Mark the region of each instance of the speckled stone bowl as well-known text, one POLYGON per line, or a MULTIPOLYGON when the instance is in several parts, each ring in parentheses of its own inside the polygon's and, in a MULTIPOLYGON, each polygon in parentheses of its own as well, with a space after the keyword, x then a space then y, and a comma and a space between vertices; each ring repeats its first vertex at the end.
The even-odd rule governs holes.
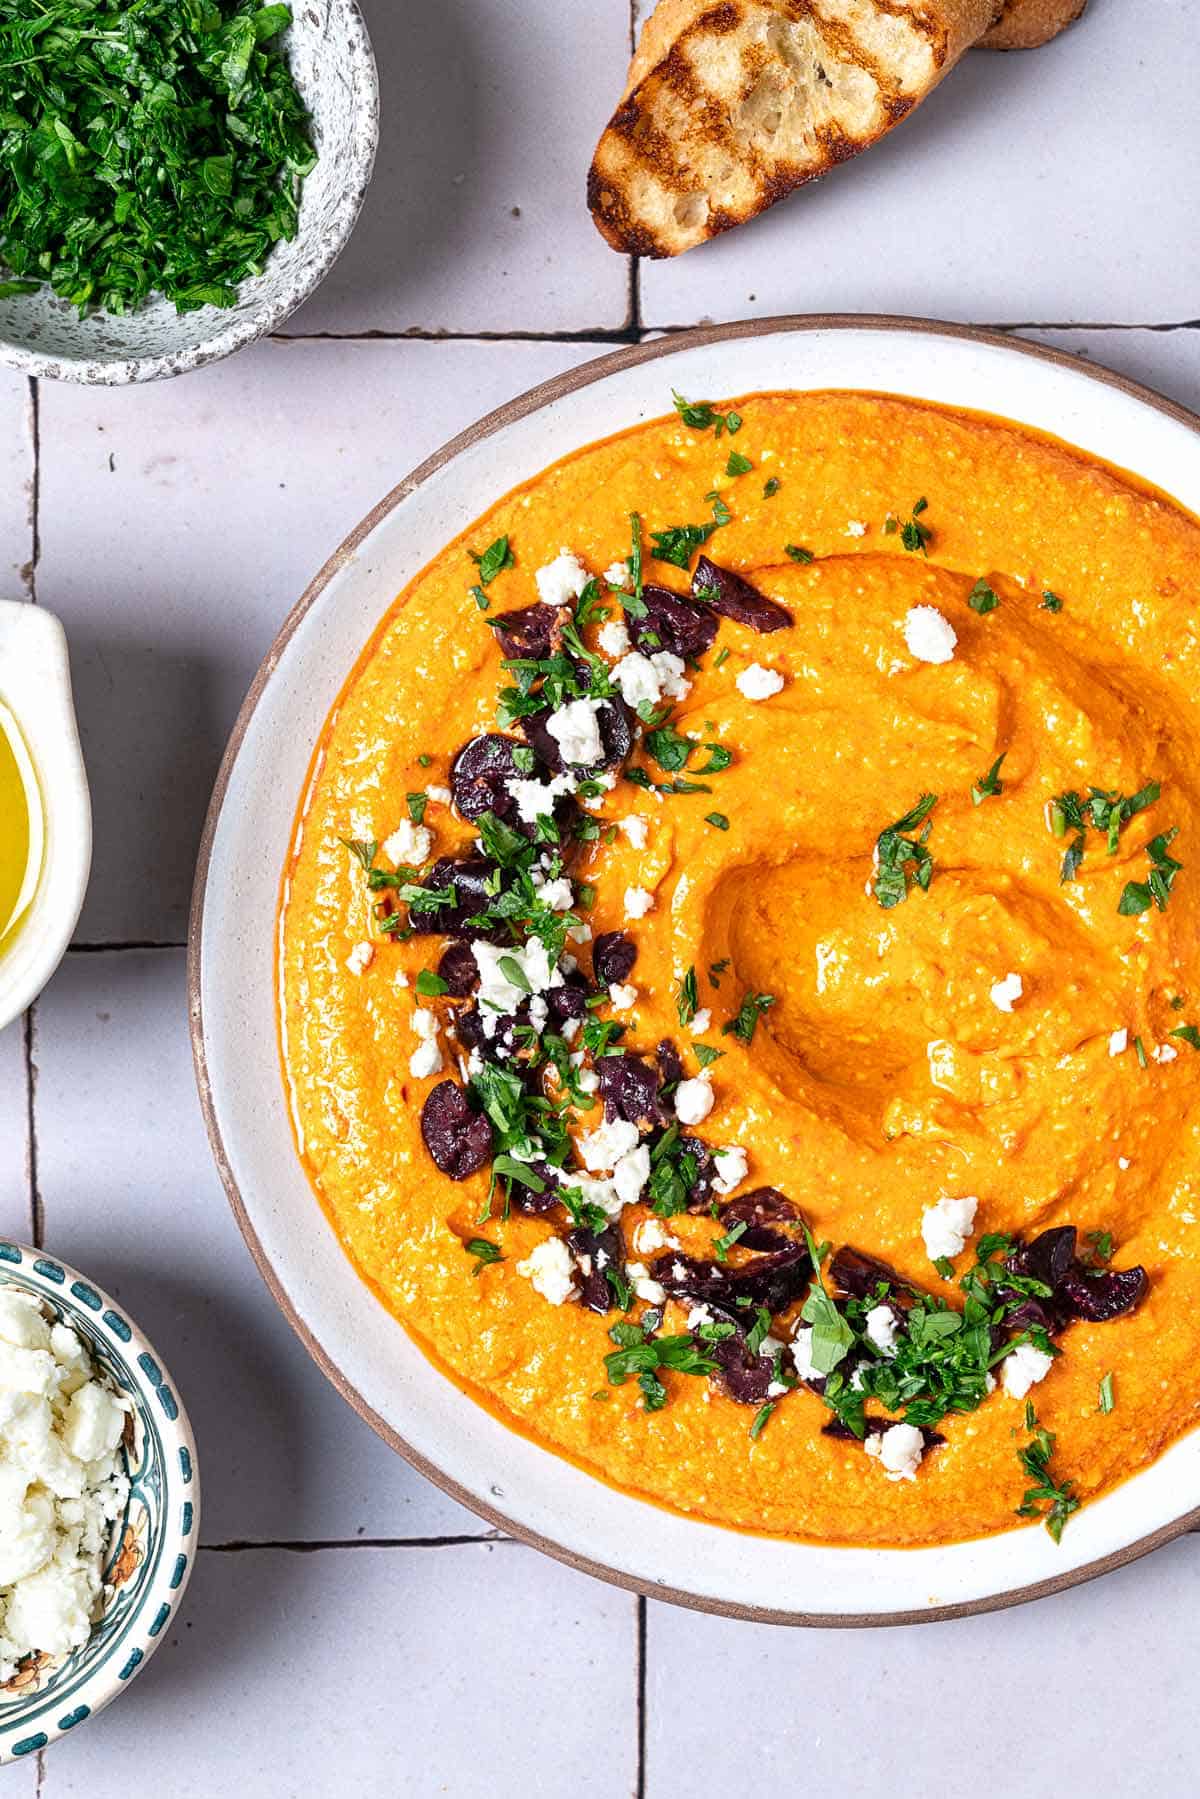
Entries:
POLYGON ((33 1756, 56 1738, 76 1728, 122 1693, 165 1637, 181 1601, 196 1555, 201 1508, 195 1441, 174 1384, 153 1347, 119 1305, 80 1273, 39 1249, 0 1240, 0 1283, 37 1296, 52 1319, 69 1325, 86 1344, 102 1371, 132 1400, 132 1423, 123 1452, 131 1489, 123 1517, 114 1526, 105 1568, 106 1598, 86 1645, 70 1653, 26 1666, 0 1692, 0 1765, 33 1756))
POLYGON ((81 319, 74 308, 45 290, 0 301, 0 363, 30 375, 90 384, 119 385, 184 373, 220 359, 275 329, 320 285, 350 236, 371 178, 379 130, 379 88, 372 47, 356 0, 292 0, 294 19, 282 42, 296 82, 310 113, 318 163, 303 185, 298 236, 274 249, 261 276, 244 283, 232 309, 207 307, 180 316, 171 302, 158 298, 124 318, 101 313, 81 319))

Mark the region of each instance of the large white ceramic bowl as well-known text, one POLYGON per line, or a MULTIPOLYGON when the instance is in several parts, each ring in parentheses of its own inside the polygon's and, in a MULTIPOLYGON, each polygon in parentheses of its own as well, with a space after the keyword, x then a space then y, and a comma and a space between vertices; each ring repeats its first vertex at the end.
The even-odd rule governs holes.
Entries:
POLYGON ((437 1372, 351 1269, 317 1203, 294 1153, 278 1062, 274 1008, 274 871, 282 867, 309 753, 343 681, 392 598, 440 548, 511 487, 582 444, 670 409, 670 391, 730 397, 768 388, 883 390, 1003 414, 1133 470, 1200 513, 1200 421, 1147 391, 1057 353, 986 333, 900 320, 798 318, 706 329, 622 351, 561 376, 482 421, 406 478, 349 537, 292 611, 255 681, 225 755, 207 825, 194 897, 190 951, 190 1007, 201 1098, 219 1168, 245 1236, 274 1295, 322 1368, 368 1421, 419 1468, 477 1512, 573 1565, 654 1596, 755 1619, 828 1624, 904 1622, 996 1607, 1067 1586, 1141 1554, 1200 1520, 1200 1431, 1179 1442, 1151 1467, 1078 1514, 1057 1548, 1043 1529, 1025 1528, 980 1541, 910 1551, 819 1547, 741 1534, 680 1517, 612 1489, 504 1427, 437 1372))

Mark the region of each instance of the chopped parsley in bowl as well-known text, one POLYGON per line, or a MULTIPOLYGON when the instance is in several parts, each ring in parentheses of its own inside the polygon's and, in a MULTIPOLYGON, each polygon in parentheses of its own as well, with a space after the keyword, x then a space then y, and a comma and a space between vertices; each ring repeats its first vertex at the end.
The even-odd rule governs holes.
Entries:
POLYGON ((274 328, 315 288, 347 240, 369 181, 379 126, 374 60, 355 0, 329 0, 319 9, 230 0, 12 0, 0 25, 0 359, 31 373, 102 383, 146 379, 200 366, 274 328))

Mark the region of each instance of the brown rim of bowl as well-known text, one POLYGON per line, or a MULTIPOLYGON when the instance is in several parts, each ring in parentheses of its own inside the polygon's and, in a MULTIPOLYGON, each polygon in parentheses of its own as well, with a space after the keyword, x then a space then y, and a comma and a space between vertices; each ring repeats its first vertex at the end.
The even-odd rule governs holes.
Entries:
POLYGON ((255 1233, 227 1157, 213 1103, 206 1058, 200 985, 200 952, 211 852, 232 768, 257 704, 297 628, 332 579, 350 560, 378 523, 425 481, 470 446, 555 401, 614 372, 672 355, 680 349, 785 331, 854 330, 909 332, 983 344, 1046 362, 1122 392, 1200 434, 1200 417, 1135 381, 1085 363, 1072 354, 993 331, 900 315, 788 315, 695 328, 621 349, 565 371, 501 406, 450 440, 394 487, 342 542, 291 609, 248 690, 222 758, 201 839, 189 918, 187 989, 191 1041, 200 1102, 214 1158, 239 1228, 273 1298, 319 1368, 377 1434, 437 1487, 494 1526, 571 1567, 639 1595, 749 1622, 822 1627, 893 1626, 984 1614, 1061 1592, 1135 1560, 1200 1525, 1200 1506, 1120 1550, 1060 1576, 971 1601, 919 1610, 865 1615, 793 1612, 738 1604, 643 1581, 566 1549, 465 1490, 417 1451, 370 1407, 333 1361, 299 1315, 255 1233))

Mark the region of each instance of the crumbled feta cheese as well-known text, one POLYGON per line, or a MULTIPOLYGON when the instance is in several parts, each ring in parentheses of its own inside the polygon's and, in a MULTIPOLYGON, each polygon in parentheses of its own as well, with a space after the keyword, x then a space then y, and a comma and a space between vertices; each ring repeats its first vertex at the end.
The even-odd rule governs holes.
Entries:
POLYGON ((893 1356, 896 1352, 897 1321, 891 1307, 885 1303, 872 1308, 867 1314, 865 1320, 866 1333, 869 1339, 881 1352, 884 1356, 893 1356))
POLYGON ((688 1313, 686 1321, 686 1327, 689 1332, 697 1332, 702 1326, 711 1325, 714 1321, 714 1315, 709 1307, 702 1303, 691 1307, 688 1313))
POLYGON ((642 919, 654 908, 654 895, 646 889, 638 886, 630 886, 624 892, 624 912, 626 919, 642 919))
POLYGON ((813 1334, 813 1328, 809 1326, 802 1326, 795 1331, 791 1346, 791 1352, 797 1375, 803 1381, 822 1378, 821 1372, 813 1362, 811 1353, 813 1334))
POLYGON ((534 575, 539 597, 542 603, 555 608, 566 606, 581 594, 590 577, 582 562, 568 548, 562 548, 557 558, 537 570, 534 575))
POLYGON ((574 1296, 578 1290, 573 1279, 574 1265, 568 1245, 560 1237, 550 1237, 536 1245, 528 1257, 516 1264, 517 1273, 530 1281, 536 1291, 552 1305, 562 1305, 574 1296))
POLYGON ((645 848, 648 834, 648 825, 645 818, 637 814, 631 814, 618 821, 620 829, 634 849, 640 850, 645 848))
POLYGON ((1125 1172, 1131 1165, 1129 1158, 1121 1155, 1118 1159, 1118 1168, 1125 1172))
POLYGON ((604 571, 604 579, 610 586, 619 587, 625 587, 629 579, 628 563, 624 561, 617 561, 610 565, 608 569, 604 571))
POLYGON ((429 856, 433 840, 431 830, 406 819, 401 822, 397 828, 383 843, 382 848, 385 854, 394 865, 421 866, 429 856))
POLYGON ((1110 1057, 1114 1057, 1124 1052, 1128 1046, 1128 1028, 1120 1028, 1111 1033, 1108 1042, 1108 1053, 1110 1057))
POLYGON ((961 1253, 973 1232, 978 1200, 973 1197, 944 1198, 924 1210, 921 1225, 921 1230, 927 1254, 932 1261, 955 1257, 961 1253))
POLYGON ((543 904, 553 910, 561 912, 569 910, 575 901, 571 881, 563 876, 540 884, 534 879, 534 890, 536 898, 543 904))
POLYGON ((651 659, 639 651, 631 651, 615 664, 611 673, 627 704, 635 710, 642 705, 657 705, 662 697, 662 683, 651 659))
POLYGON ((667 1296, 666 1290, 661 1284, 650 1277, 648 1269, 642 1264, 637 1262, 629 1262, 626 1267, 626 1271, 632 1283, 635 1296, 644 1300, 651 1305, 661 1305, 665 1303, 667 1296))
POLYGON ((346 959, 346 966, 353 975, 360 976, 372 962, 374 955, 374 945, 369 941, 362 941, 355 945, 346 959))
POLYGON ((429 785, 426 790, 427 797, 431 802, 445 806, 450 806, 452 802, 452 793, 449 787, 441 785, 429 785))
POLYGON ((651 1216, 638 1223, 633 1234, 633 1246, 638 1255, 645 1256, 658 1250, 669 1249, 678 1250, 681 1246, 666 1228, 662 1220, 656 1216, 651 1216))
POLYGON ((1032 1386, 1042 1380, 1049 1371, 1055 1358, 1031 1344, 1019 1344, 1001 1363, 1001 1380, 1004 1392, 1017 1399, 1024 1399, 1032 1386))
POLYGON ((783 676, 776 671, 762 667, 757 663, 752 663, 736 677, 735 686, 746 698, 755 701, 764 700, 781 691, 785 684, 783 676))
POLYGON ((1152 1059, 1155 1063, 1162 1064, 1173 1062, 1177 1057, 1179 1051, 1172 1045, 1164 1043, 1156 1046, 1151 1053, 1152 1059))
POLYGON ((558 797, 574 792, 577 784, 573 776, 562 772, 544 783, 534 778, 514 778, 507 783, 508 792, 515 802, 519 819, 526 823, 535 823, 538 818, 552 814, 558 797))
POLYGON ((629 650, 631 641, 626 625, 618 620, 609 620, 602 625, 598 634, 599 649, 606 655, 615 659, 623 657, 629 650))
POLYGON ((480 975, 480 999, 485 1034, 493 1036, 499 1015, 515 1013, 524 998, 561 984, 561 976, 551 966, 546 946, 539 938, 532 937, 522 946, 494 946, 481 940, 474 941, 471 946, 480 975), (508 977, 499 966, 502 961, 515 963, 525 978, 525 987, 508 977))
POLYGON ((440 1024, 436 1014, 429 1009, 417 1006, 414 1010, 411 1022, 414 1033, 423 1040, 432 1040, 438 1035, 440 1024))
POLYGON ((864 1444, 867 1453, 879 1460, 887 1473, 888 1480, 914 1480, 924 1452, 924 1440, 920 1429, 907 1424, 897 1423, 882 1432, 867 1437, 864 1444))
POLYGON ((622 1205, 634 1204, 639 1200, 650 1177, 650 1152, 647 1145, 639 1145, 618 1158, 613 1170, 612 1183, 616 1196, 622 1205))
POLYGON ((600 761, 604 753, 598 724, 597 713, 602 701, 585 699, 576 699, 568 701, 547 716, 546 725, 548 732, 558 745, 564 762, 569 765, 587 767, 600 761))
POLYGON ((703 1121, 711 1111, 714 1103, 714 1095, 711 1081, 705 1074, 697 1077, 681 1081, 676 1089, 674 1100, 676 1117, 684 1125, 695 1125, 703 1121))
POLYGON ((745 1150, 737 1146, 726 1147, 715 1150, 716 1166, 714 1184, 716 1191, 723 1194, 731 1193, 748 1175, 748 1158, 745 1150))
POLYGON ((21 1660, 36 1652, 59 1657, 87 1642, 103 1586, 103 1563, 113 1524, 123 1511, 129 1487, 119 1447, 130 1403, 94 1367, 81 1339, 66 1324, 51 1325, 37 1297, 10 1286, 0 1288, 0 1679, 10 1680, 21 1660))
POLYGON ((409 1057, 409 1072, 414 1078, 423 1079, 442 1072, 444 1065, 442 1054, 436 1038, 431 1037, 421 1041, 409 1057))
POLYGON ((1019 974, 1009 973, 1004 979, 993 984, 989 991, 989 996, 993 1004, 1002 1011, 1011 1013, 1016 1001, 1021 998, 1023 991, 1023 981, 1019 974))
POLYGON ((866 522, 859 520, 849 520, 846 525, 844 534, 849 537, 856 538, 861 538, 866 535, 868 527, 866 522))
POLYGON ((688 1027, 692 1036, 700 1036, 709 1030, 711 1023, 711 1010, 707 1008, 700 1008, 694 1015, 688 1027))
POLYGON ((615 1011, 626 1011, 631 1009, 637 1001, 638 989, 632 984, 613 983, 609 986, 608 993, 609 1002, 615 1011))
POLYGON ((614 1169, 618 1162, 638 1145, 639 1133, 636 1125, 626 1120, 618 1119, 603 1124, 578 1139, 577 1146, 587 1169, 593 1172, 601 1172, 614 1169))
POLYGON ((934 664, 943 664, 952 660, 958 636, 952 625, 936 608, 925 604, 911 608, 906 614, 903 629, 907 649, 915 659, 934 664))
POLYGON ((669 651, 657 651, 650 656, 650 661, 660 684, 662 696, 671 699, 683 699, 690 693, 692 684, 684 675, 686 664, 683 658, 669 651))

